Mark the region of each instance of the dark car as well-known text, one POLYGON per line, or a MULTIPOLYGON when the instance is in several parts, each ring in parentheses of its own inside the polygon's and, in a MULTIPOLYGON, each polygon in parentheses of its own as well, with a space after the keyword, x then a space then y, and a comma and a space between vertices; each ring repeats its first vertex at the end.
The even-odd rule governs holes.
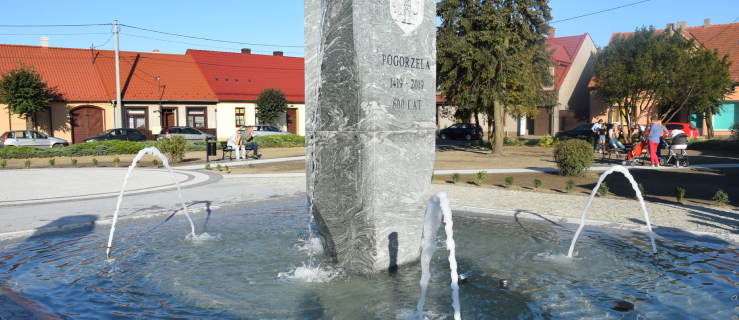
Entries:
POLYGON ((579 126, 573 129, 565 131, 557 132, 555 137, 563 137, 582 138, 586 138, 594 135, 592 128, 595 123, 587 123, 579 126))
POLYGON ((143 142, 147 140, 147 139, 144 133, 136 129, 110 129, 98 135, 86 138, 81 141, 86 142, 90 142, 112 140, 123 140, 128 141, 143 142))
POLYGON ((444 140, 451 139, 456 139, 475 140, 480 139, 481 135, 480 128, 474 124, 470 123, 457 123, 459 124, 454 124, 447 128, 440 130, 438 135, 440 139, 444 140))
POLYGON ((167 136, 182 135, 186 141, 196 142, 199 141, 203 141, 216 140, 215 136, 202 132, 194 128, 187 126, 171 126, 167 127, 163 127, 160 132, 158 139, 161 139, 167 136))

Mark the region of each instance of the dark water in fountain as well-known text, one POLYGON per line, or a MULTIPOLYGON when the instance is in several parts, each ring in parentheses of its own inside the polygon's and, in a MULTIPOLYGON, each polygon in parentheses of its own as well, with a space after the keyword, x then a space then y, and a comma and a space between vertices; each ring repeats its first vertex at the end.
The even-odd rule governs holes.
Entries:
MULTIPOLYGON (((45 306, 60 316, 77 319, 124 318, 182 318, 341 319, 404 319, 413 314, 420 294, 420 263, 402 267, 394 273, 359 275, 332 266, 319 254, 316 260, 324 266, 318 271, 299 268, 308 260, 307 249, 295 241, 307 222, 305 204, 232 213, 205 220, 196 220, 196 230, 220 236, 210 240, 184 241, 190 227, 186 221, 170 221, 162 225, 119 229, 113 250, 114 261, 105 261, 106 233, 67 236, 0 246, 0 282, 45 306)), ((523 222, 459 215, 454 218, 460 272, 469 274, 469 281, 461 285, 460 296, 463 319, 569 319, 597 317, 607 319, 656 319, 703 318, 730 319, 739 313, 738 282, 739 259, 734 245, 682 240, 657 240, 662 259, 656 263, 651 256, 648 235, 585 231, 578 242, 576 259, 568 259, 566 255, 574 229, 543 222, 523 222), (626 300, 636 304, 636 310, 624 312, 613 309, 613 300, 626 300), (499 286, 501 277, 510 281, 507 289, 499 286)), ((438 234, 438 249, 431 265, 432 275, 425 308, 434 319, 451 319, 452 310, 449 272, 443 227, 438 234)))

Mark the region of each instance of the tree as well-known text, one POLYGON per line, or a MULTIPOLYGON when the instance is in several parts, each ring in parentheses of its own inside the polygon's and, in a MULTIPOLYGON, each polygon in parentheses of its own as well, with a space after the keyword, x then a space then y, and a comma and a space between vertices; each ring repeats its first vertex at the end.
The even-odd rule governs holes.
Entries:
POLYGON ((283 91, 275 88, 266 88, 260 92, 255 102, 256 108, 256 116, 264 123, 269 123, 271 124, 276 122, 280 116, 286 112, 288 106, 288 102, 283 91))
POLYGON ((48 83, 43 81, 41 75, 37 72, 33 66, 28 66, 19 61, 16 68, 10 70, 4 73, 0 74, 0 100, 7 104, 7 109, 12 113, 23 117, 29 124, 31 128, 35 127, 33 120, 33 115, 37 112, 42 112, 47 110, 50 106, 50 99, 51 91, 48 87, 48 83))
MULTIPOLYGON (((630 35, 616 35, 606 48, 599 49, 594 58, 594 79, 596 95, 619 112, 622 117, 630 124, 636 123, 641 119, 655 117, 660 120, 670 119, 681 110, 691 108, 700 112, 723 100, 726 93, 730 91, 733 85, 728 69, 731 64, 727 56, 719 59, 717 50, 711 51, 702 46, 696 46, 695 41, 683 36, 680 30, 674 31, 670 30, 657 34, 654 27, 642 27, 630 35)), ((628 137, 631 137, 633 127, 627 126, 628 137)))
POLYGON ((477 113, 482 111, 495 126, 488 132, 493 153, 501 155, 503 143, 503 120, 506 112, 522 116, 532 116, 536 114, 536 107, 550 102, 550 96, 543 93, 542 88, 554 82, 548 68, 554 65, 545 42, 549 29, 550 11, 546 0, 443 0, 437 4, 437 16, 442 20, 437 32, 437 83, 446 101, 463 109, 470 109, 477 121, 477 113))

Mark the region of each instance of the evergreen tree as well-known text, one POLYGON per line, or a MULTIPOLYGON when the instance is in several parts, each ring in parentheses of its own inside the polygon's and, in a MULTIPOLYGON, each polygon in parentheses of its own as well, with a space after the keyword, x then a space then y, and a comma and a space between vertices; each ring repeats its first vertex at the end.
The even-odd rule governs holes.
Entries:
POLYGON ((42 112, 47 110, 50 106, 50 100, 51 90, 49 90, 47 82, 42 81, 41 75, 37 72, 33 66, 27 66, 20 61, 17 67, 4 73, 0 74, 0 100, 6 104, 9 111, 22 117, 28 121, 30 128, 34 129, 33 115, 37 112, 42 112))
POLYGON ((286 112, 288 106, 288 102, 283 91, 275 88, 266 88, 260 92, 256 101, 255 100, 256 115, 261 122, 272 124, 276 122, 282 114, 286 112))
POLYGON ((518 116, 535 116, 537 106, 553 106, 556 94, 545 94, 541 88, 554 84, 550 69, 553 63, 545 42, 550 27, 547 22, 551 20, 550 10, 546 0, 443 0, 437 4, 437 15, 442 22, 437 30, 437 83, 446 101, 463 109, 470 109, 477 116, 478 111, 486 114, 493 130, 489 130, 489 138, 493 152, 501 155, 504 135, 503 120, 506 112, 518 116))

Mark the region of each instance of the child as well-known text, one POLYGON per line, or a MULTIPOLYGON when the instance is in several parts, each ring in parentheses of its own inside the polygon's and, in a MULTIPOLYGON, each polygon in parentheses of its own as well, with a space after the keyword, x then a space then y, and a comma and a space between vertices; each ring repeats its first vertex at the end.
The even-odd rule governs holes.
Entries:
POLYGON ((599 138, 600 149, 600 153, 605 153, 606 147, 606 136, 608 132, 607 126, 605 124, 600 127, 598 132, 599 138))

